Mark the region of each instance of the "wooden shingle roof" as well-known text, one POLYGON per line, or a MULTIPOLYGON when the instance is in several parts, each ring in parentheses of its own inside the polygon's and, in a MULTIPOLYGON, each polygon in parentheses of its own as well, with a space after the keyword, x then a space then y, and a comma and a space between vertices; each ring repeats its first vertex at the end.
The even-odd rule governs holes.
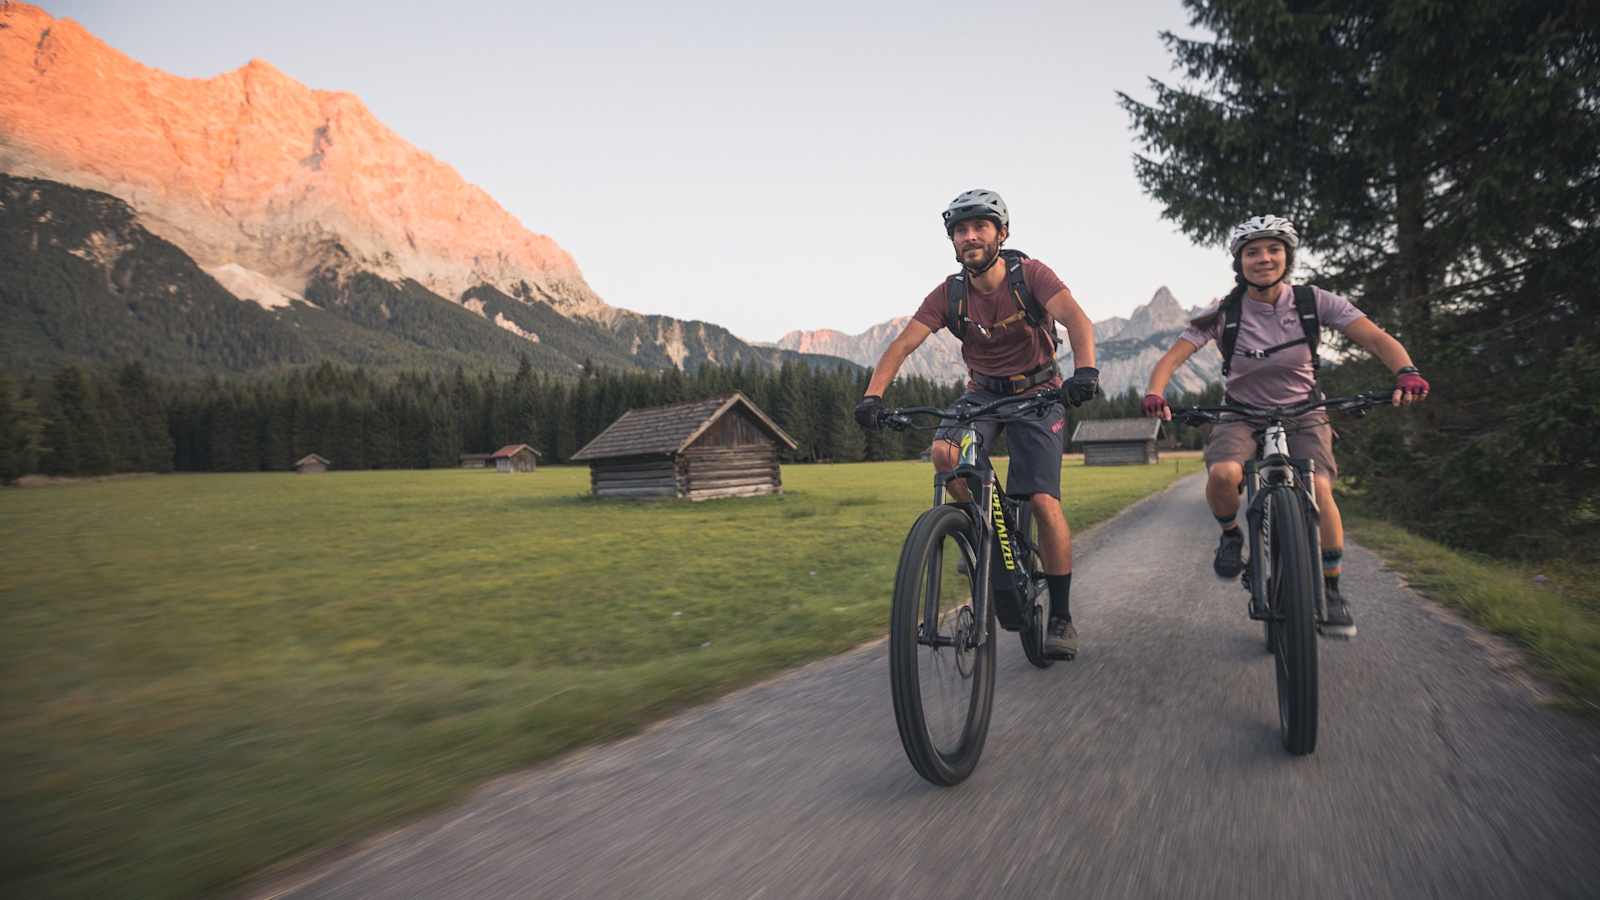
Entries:
POLYGON ((526 444, 513 444, 504 446, 492 454, 487 455, 487 458, 495 459, 512 457, 522 450, 527 449, 536 457, 541 457, 542 455, 539 451, 526 444))
POLYGON ((645 409, 629 410, 571 457, 575 462, 629 456, 672 455, 685 450, 718 419, 736 406, 740 406, 759 426, 782 445, 794 450, 798 446, 794 440, 740 392, 727 396, 645 409))
POLYGON ((1149 440, 1156 438, 1159 432, 1160 420, 1152 417, 1081 421, 1070 440, 1074 443, 1124 442, 1149 440))
POLYGON ((331 461, 316 453, 310 453, 303 457, 294 464, 297 467, 313 463, 319 463, 325 466, 331 466, 331 461))

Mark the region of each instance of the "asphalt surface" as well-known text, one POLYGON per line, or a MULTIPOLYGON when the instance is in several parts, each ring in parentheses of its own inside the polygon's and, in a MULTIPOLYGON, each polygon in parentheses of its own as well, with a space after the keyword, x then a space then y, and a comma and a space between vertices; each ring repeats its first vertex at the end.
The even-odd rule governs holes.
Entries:
POLYGON ((1131 509, 1078 542, 1073 609, 1083 638, 1080 659, 1041 672, 1027 665, 1013 635, 1002 633, 994 718, 984 756, 974 777, 954 789, 933 788, 914 774, 900 747, 890 697, 884 642, 800 669, 674 719, 636 737, 487 784, 461 806, 373 840, 342 858, 278 882, 257 896, 290 898, 549 898, 1048 897, 1600 897, 1600 726, 1537 705, 1536 691, 1495 644, 1413 595, 1364 548, 1349 547, 1343 581, 1361 633, 1353 643, 1321 642, 1321 733, 1314 756, 1291 758, 1280 748, 1271 662, 1237 585, 1220 583, 1209 571, 1213 525, 1195 477, 1131 509))

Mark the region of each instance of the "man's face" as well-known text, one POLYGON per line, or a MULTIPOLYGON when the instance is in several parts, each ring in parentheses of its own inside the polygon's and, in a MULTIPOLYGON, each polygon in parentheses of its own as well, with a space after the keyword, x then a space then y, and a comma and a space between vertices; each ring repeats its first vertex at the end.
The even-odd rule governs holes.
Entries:
POLYGON ((958 262, 969 270, 976 271, 983 269, 998 253, 1004 234, 991 220, 984 218, 973 218, 957 222, 951 233, 951 238, 958 262))
POLYGON ((1272 284, 1279 280, 1285 272, 1287 255, 1286 245, 1282 241, 1275 238, 1262 238, 1248 242, 1241 250, 1241 266, 1246 279, 1253 284, 1272 284))

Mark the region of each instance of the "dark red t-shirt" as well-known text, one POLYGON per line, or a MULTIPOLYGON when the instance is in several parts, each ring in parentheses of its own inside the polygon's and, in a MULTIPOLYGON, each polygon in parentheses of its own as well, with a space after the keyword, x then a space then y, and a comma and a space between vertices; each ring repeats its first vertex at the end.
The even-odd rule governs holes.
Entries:
MULTIPOLYGON (((970 370, 986 376, 1006 377, 1030 371, 1054 359, 1054 349, 1044 329, 1054 335, 1057 323, 1046 313, 1041 327, 1030 326, 1025 319, 1019 319, 1002 328, 992 326, 1020 312, 1017 304, 1003 278, 995 292, 983 293, 969 283, 967 317, 974 323, 990 329, 988 336, 969 324, 962 345, 963 359, 970 370)), ((1024 282, 1041 306, 1066 288, 1057 275, 1044 263, 1031 258, 1022 261, 1024 282)), ((925 299, 913 318, 933 331, 948 326, 949 303, 946 284, 942 281, 925 299)))

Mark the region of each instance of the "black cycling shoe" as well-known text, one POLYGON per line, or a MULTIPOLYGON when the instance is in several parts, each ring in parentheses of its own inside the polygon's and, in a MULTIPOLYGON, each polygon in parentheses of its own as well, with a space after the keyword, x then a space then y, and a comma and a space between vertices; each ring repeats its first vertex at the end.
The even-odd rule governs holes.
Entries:
POLYGON ((1342 596, 1336 585, 1330 584, 1325 586, 1326 614, 1322 622, 1318 623, 1318 630, 1325 637, 1343 639, 1353 638, 1357 632, 1349 606, 1342 596))
POLYGON ((1078 635, 1072 621, 1052 616, 1048 624, 1044 648, 1045 656, 1050 659, 1069 660, 1075 658, 1078 650, 1078 635))
POLYGON ((1242 550, 1244 542, 1243 530, 1236 528, 1222 532, 1214 559, 1213 567, 1216 574, 1223 579, 1232 579, 1238 577, 1243 570, 1242 550))

